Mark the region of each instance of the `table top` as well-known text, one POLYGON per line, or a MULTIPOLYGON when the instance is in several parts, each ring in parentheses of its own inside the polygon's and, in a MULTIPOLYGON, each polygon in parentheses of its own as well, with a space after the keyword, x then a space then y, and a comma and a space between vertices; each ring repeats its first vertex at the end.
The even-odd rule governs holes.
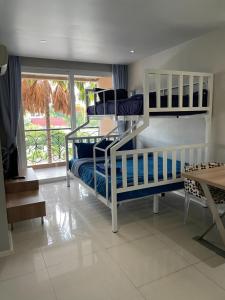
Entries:
POLYGON ((225 166, 220 166, 222 167, 218 167, 200 170, 188 172, 182 172, 182 175, 183 177, 191 179, 195 181, 205 183, 212 186, 225 190, 225 166))

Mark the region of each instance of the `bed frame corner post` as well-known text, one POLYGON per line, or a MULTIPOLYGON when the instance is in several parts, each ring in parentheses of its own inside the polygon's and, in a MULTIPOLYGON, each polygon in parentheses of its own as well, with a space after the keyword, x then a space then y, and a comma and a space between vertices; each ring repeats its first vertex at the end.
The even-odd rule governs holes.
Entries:
POLYGON ((153 210, 154 214, 158 214, 159 212, 159 196, 158 195, 154 195, 153 198, 153 210))
POLYGON ((68 172, 69 172, 69 154, 68 143, 68 139, 66 135, 65 139, 66 149, 66 175, 67 187, 70 187, 70 176, 68 172))
POLYGON ((113 194, 112 197, 111 211, 112 215, 112 231, 113 233, 117 233, 118 232, 118 228, 117 213, 117 194, 113 194))
POLYGON ((111 206, 112 224, 112 231, 113 233, 117 233, 118 231, 117 212, 117 186, 116 167, 116 152, 111 150, 111 172, 111 179, 112 177, 111 184, 111 206))

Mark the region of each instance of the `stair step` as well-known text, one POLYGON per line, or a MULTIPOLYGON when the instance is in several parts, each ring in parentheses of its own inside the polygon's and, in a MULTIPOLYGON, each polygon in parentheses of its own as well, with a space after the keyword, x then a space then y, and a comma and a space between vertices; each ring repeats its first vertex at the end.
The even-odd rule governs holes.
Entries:
POLYGON ((26 178, 17 179, 13 180, 14 179, 6 180, 5 183, 5 189, 6 193, 13 193, 29 191, 34 191, 39 189, 39 182, 36 175, 34 170, 32 169, 34 168, 27 168, 20 174, 21 178, 22 176, 26 178))
POLYGON ((7 209, 8 223, 12 224, 16 222, 34 218, 42 217, 46 215, 45 201, 44 200, 40 191, 36 190, 34 191, 30 191, 15 193, 10 193, 6 195, 6 203, 7 209))

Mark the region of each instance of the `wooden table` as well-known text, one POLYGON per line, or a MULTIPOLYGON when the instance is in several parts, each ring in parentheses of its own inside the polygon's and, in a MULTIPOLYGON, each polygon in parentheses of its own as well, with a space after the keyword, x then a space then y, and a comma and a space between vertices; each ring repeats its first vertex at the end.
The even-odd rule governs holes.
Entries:
POLYGON ((216 225, 224 245, 225 247, 225 229, 222 221, 220 217, 215 203, 213 199, 209 189, 208 185, 215 187, 225 190, 225 166, 220 166, 222 167, 217 167, 209 169, 197 170, 199 171, 183 172, 182 175, 183 177, 188 178, 197 182, 199 182, 204 192, 207 202, 208 205, 213 217, 213 219, 216 225))

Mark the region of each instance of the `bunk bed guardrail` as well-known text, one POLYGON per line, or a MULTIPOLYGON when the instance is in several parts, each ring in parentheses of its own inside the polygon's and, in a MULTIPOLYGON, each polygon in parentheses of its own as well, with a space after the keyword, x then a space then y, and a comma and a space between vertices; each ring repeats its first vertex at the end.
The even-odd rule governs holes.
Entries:
MULTIPOLYGON (((85 90, 86 96, 86 105, 87 109, 90 103, 89 95, 92 94, 94 95, 94 108, 95 116, 97 116, 96 108, 97 104, 97 99, 100 94, 104 95, 103 96, 103 116, 107 115, 106 106, 106 93, 108 90, 109 89, 104 89, 100 91, 95 91, 95 89, 87 89, 85 90)), ((115 88, 114 91, 114 99, 115 117, 117 120, 117 93, 115 88)), ((101 115, 100 116, 101 118, 101 115)))
MULTIPOLYGON (((208 144, 196 144, 194 145, 185 145, 179 146, 158 148, 138 149, 127 151, 115 151, 112 146, 110 158, 111 168, 111 201, 110 205, 112 216, 112 232, 118 232, 117 215, 118 194, 120 193, 136 191, 141 189, 150 188, 182 182, 181 174, 185 163, 206 162, 208 159, 207 155, 208 151, 207 152, 208 144), (127 182, 127 160, 131 158, 133 162, 133 182, 128 185, 127 182), (118 187, 117 184, 117 170, 116 168, 117 160, 122 158, 122 186, 118 187), (153 177, 149 180, 148 159, 148 155, 152 155, 153 167, 153 177), (143 172, 144 176, 141 176, 141 183, 139 179, 138 157, 143 156, 143 172), (158 159, 161 154, 163 166, 162 177, 159 179, 158 159), (172 167, 172 173, 168 168, 168 157, 171 161, 172 167), (177 172, 177 162, 179 162, 179 172, 177 172), (172 174, 168 177, 169 171, 172 174), (194 155, 196 151, 197 155, 194 155)), ((154 198, 153 207, 158 206, 157 194, 154 198)), ((130 201, 129 199, 122 202, 130 201)), ((105 176, 108 176, 107 172, 105 176)))
POLYGON ((144 85, 145 93, 145 101, 148 106, 149 91, 156 91, 156 107, 146 107, 146 111, 153 112, 168 112, 191 111, 211 111, 212 107, 213 91, 213 74, 209 73, 193 72, 183 71, 161 70, 154 70, 150 69, 145 71, 145 81, 144 85), (178 107, 174 107, 172 104, 173 92, 174 89, 178 91, 177 95, 178 97, 178 107), (162 107, 161 102, 161 92, 168 94, 167 95, 167 107, 162 107), (204 86, 208 91, 207 103, 205 106, 203 103, 203 94, 204 86), (198 91, 198 103, 194 105, 193 97, 194 91, 198 91), (184 107, 183 98, 185 94, 189 96, 188 105, 187 103, 184 107))
MULTIPOLYGON (((211 112, 212 107, 213 89, 213 74, 209 73, 166 70, 156 70, 150 69, 145 71, 144 92, 143 115, 147 117, 152 113, 168 113, 191 112, 211 112), (151 104, 152 94, 156 94, 156 99, 154 105, 151 104), (167 99, 162 100, 161 96, 166 96, 167 99), (204 90, 207 91, 207 95, 204 95, 204 90)), ((92 117, 100 117, 106 115, 112 115, 117 119, 122 116, 126 118, 129 116, 121 114, 121 105, 124 107, 121 101, 117 99, 117 90, 113 89, 114 99, 110 104, 110 109, 107 105, 108 101, 106 98, 106 94, 109 90, 106 89, 98 91, 91 89, 86 90, 87 109, 91 103, 90 102, 90 94, 94 95, 93 112, 88 115, 92 117), (100 114, 98 114, 97 107, 101 103, 100 114), (114 111, 112 111, 112 105, 114 105, 114 111)), ((126 101, 129 99, 121 99, 126 101)), ((136 114, 140 115, 140 111, 136 114)), ((130 105, 130 101, 129 104, 124 105, 130 105)))

